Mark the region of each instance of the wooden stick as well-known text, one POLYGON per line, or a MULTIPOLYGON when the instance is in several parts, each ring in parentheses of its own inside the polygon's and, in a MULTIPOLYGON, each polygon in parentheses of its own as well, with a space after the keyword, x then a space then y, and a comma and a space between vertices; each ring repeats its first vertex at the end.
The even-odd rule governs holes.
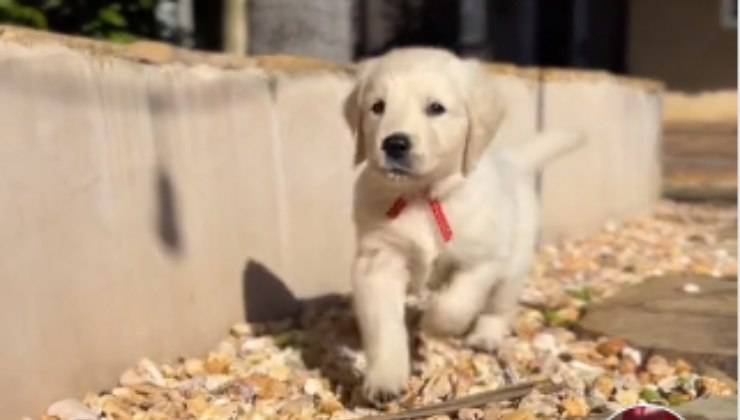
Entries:
POLYGON ((487 391, 432 405, 417 408, 397 413, 393 413, 362 417, 357 420, 407 420, 436 415, 441 414, 448 414, 463 408, 473 408, 482 406, 488 403, 519 398, 525 396, 535 388, 544 387, 549 391, 553 391, 559 387, 547 379, 539 379, 491 391, 487 391))

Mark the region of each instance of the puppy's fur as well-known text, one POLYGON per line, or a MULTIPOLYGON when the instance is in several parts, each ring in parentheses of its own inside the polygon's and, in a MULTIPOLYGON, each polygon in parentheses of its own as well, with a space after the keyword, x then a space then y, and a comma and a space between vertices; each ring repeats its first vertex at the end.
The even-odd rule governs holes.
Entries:
POLYGON ((487 82, 479 62, 460 59, 442 50, 415 48, 397 50, 362 63, 356 88, 347 100, 346 116, 357 137, 357 162, 368 161, 356 183, 354 215, 357 231, 358 247, 352 273, 355 309, 368 361, 364 390, 370 400, 387 398, 401 392, 410 374, 409 348, 404 314, 405 292, 411 283, 424 283, 441 272, 449 275, 449 286, 433 297, 422 323, 431 333, 463 335, 469 345, 486 350, 494 350, 506 334, 532 260, 538 228, 538 207, 534 184, 536 169, 551 157, 577 145, 580 137, 565 133, 550 133, 516 147, 487 150, 505 111, 491 82, 487 82), (402 168, 388 158, 383 149, 383 140, 395 133, 405 134, 411 141, 409 156, 402 168), (441 202, 453 232, 452 241, 444 243, 428 205, 429 198, 441 202), (391 219, 385 214, 400 196, 409 203, 398 216, 391 219), (431 114, 428 107, 434 102, 443 105, 444 113, 431 114), (380 100, 385 105, 382 110, 376 105, 380 100))

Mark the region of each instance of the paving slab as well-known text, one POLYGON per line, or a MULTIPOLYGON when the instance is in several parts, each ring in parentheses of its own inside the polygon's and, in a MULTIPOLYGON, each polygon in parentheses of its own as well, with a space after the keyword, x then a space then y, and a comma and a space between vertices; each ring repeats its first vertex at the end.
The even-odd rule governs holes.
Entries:
POLYGON ((737 396, 726 398, 713 398, 694 400, 676 409, 677 412, 687 420, 732 420, 737 419, 737 396))
POLYGON ((622 337, 635 346, 647 352, 654 351, 669 357, 682 357, 698 366, 708 365, 716 367, 729 376, 737 379, 737 277, 720 279, 709 277, 676 275, 649 279, 638 285, 625 288, 616 295, 602 302, 590 306, 580 325, 585 332, 598 335, 622 337), (688 294, 684 288, 688 284, 698 285, 698 290, 688 294))
POLYGON ((672 123, 664 126, 663 159, 664 177, 663 192, 666 197, 681 200, 737 201, 737 121, 709 123, 672 123))

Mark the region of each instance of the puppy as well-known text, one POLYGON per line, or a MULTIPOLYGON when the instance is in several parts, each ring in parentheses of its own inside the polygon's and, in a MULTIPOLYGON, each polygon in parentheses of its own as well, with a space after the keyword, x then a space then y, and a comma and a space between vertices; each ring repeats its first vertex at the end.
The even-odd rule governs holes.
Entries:
POLYGON ((467 344, 488 351, 494 350, 507 332, 533 257, 538 229, 538 206, 534 183, 536 170, 548 159, 578 144, 579 136, 566 133, 549 133, 517 146, 499 150, 488 147, 504 114, 500 98, 478 62, 460 59, 450 53, 437 49, 415 48, 397 50, 363 63, 359 70, 357 84, 346 103, 345 113, 358 141, 356 163, 366 162, 355 185, 354 219, 357 235, 357 249, 352 273, 355 310, 368 362, 363 391, 371 401, 385 400, 403 391, 411 370, 404 310, 407 286, 424 283, 436 276, 444 275, 449 285, 433 298, 423 318, 423 327, 436 334, 464 335, 467 344))

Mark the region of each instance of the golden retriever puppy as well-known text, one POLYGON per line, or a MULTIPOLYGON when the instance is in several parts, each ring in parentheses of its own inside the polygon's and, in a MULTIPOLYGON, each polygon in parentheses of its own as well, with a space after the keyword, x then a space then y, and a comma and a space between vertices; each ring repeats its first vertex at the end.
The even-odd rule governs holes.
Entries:
POLYGON ((356 88, 348 99, 344 111, 357 139, 357 163, 367 161, 355 185, 354 219, 357 233, 357 250, 353 268, 354 305, 368 362, 364 385, 365 396, 374 401, 386 399, 402 391, 410 374, 410 360, 405 318, 405 298, 408 285, 422 284, 439 275, 448 276, 448 286, 432 298, 422 323, 432 333, 465 335, 467 343, 479 349, 494 350, 506 334, 533 257, 538 229, 538 204, 534 185, 536 169, 548 159, 580 142, 577 135, 565 133, 544 134, 515 147, 487 150, 504 113, 503 104, 478 61, 463 60, 446 51, 423 48, 393 50, 384 56, 361 63, 356 88))

